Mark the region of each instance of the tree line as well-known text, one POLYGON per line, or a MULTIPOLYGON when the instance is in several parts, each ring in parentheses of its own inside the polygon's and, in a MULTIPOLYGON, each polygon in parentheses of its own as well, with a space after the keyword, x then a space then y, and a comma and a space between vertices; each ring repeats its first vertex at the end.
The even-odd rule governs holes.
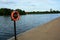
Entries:
MULTIPOLYGON (((12 14, 10 13, 15 10, 6 8, 0 8, 0 15, 2 15, 7 16, 12 14)), ((20 15, 25 15, 26 14, 24 10, 19 9, 15 9, 16 12, 17 11, 18 11, 20 15)))
POLYGON ((44 11, 40 12, 42 11, 36 11, 38 12, 32 11, 34 12, 28 12, 28 14, 55 14, 60 13, 60 11, 44 11))

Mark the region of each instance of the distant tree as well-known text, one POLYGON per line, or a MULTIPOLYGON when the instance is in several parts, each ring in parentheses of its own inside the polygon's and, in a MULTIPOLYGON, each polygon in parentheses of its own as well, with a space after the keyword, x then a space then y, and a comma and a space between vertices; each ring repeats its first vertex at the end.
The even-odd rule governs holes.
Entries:
POLYGON ((10 15, 13 10, 5 8, 1 8, 0 11, 0 15, 10 15))
POLYGON ((16 9, 16 11, 18 11, 20 15, 25 15, 26 14, 25 11, 24 11, 20 9, 16 9))
POLYGON ((51 8, 50 11, 51 12, 54 10, 51 8))
MULTIPOLYGON (((11 15, 11 12, 15 10, 12 9, 4 8, 0 8, 0 15, 5 15, 6 16, 11 15)), ((18 11, 20 15, 25 15, 26 14, 25 11, 24 11, 20 9, 16 9, 16 11, 18 11)))

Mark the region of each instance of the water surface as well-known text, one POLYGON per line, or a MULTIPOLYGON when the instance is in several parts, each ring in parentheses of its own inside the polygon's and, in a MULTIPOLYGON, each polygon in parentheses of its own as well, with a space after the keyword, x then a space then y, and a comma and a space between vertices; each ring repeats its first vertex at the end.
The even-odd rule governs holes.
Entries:
MULTIPOLYGON (((17 28, 16 26, 17 32, 17 34, 25 32, 25 31, 38 26, 41 25, 42 25, 56 18, 60 17, 60 14, 36 14, 38 15, 34 14, 30 14, 32 15, 25 15, 21 16, 19 21, 16 22, 17 26, 16 24, 17 28)), ((6 40, 13 36, 14 36, 14 27, 13 23, 15 22, 11 21, 11 18, 7 16, 0 16, 0 40, 6 40)))

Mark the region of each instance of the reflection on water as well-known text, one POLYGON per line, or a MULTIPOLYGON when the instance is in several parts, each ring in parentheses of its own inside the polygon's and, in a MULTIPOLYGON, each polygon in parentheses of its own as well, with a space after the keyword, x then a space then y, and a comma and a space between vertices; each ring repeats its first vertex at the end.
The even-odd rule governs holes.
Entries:
MULTIPOLYGON (((25 15, 21 16, 20 20, 16 22, 17 26, 16 24, 17 28, 16 27, 17 31, 17 34, 20 33, 24 32, 29 29, 36 27, 39 25, 41 25, 50 21, 58 17, 60 17, 60 14, 41 14, 37 15, 33 14, 35 15, 25 15)), ((13 21, 11 21, 11 18, 7 16, 0 16, 0 40, 6 40, 11 37, 14 36, 14 32, 13 21)))

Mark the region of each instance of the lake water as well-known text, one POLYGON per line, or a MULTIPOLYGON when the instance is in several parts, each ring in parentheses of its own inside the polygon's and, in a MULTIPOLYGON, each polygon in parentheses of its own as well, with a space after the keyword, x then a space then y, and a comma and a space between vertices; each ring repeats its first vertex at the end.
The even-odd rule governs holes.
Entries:
MULTIPOLYGON (((17 34, 25 32, 25 31, 38 26, 41 25, 42 25, 56 18, 60 17, 60 14, 33 14, 29 15, 25 15, 21 16, 19 21, 16 22, 17 26, 16 24, 17 34)), ((14 37, 14 27, 13 23, 15 22, 11 21, 11 18, 7 16, 0 16, 0 40, 6 40, 12 37, 13 35, 14 37)))

